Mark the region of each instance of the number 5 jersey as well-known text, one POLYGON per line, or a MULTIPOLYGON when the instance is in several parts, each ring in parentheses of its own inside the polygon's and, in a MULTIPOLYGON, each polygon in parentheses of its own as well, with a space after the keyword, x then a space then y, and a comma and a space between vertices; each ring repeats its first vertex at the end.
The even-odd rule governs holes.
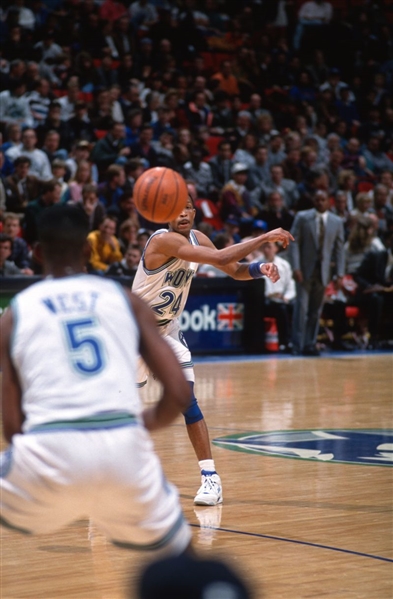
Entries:
POLYGON ((22 385, 22 409, 25 416, 23 427, 24 432, 53 423, 53 427, 66 427, 66 423, 78 421, 81 428, 91 428, 108 414, 120 416, 140 414, 142 407, 136 386, 136 372, 139 349, 139 330, 129 302, 121 286, 111 280, 89 275, 79 275, 57 279, 48 278, 19 293, 11 302, 13 317, 13 333, 11 345, 11 357, 22 385))

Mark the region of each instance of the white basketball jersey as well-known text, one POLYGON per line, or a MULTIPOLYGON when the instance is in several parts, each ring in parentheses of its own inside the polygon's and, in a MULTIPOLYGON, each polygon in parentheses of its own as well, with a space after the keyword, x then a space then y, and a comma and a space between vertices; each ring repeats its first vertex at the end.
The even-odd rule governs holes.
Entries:
MULTIPOLYGON (((154 233, 147 242, 132 285, 132 290, 144 300, 152 308, 157 320, 157 324, 161 327, 166 327, 171 321, 180 316, 185 306, 187 300, 192 279, 197 269, 198 264, 175 258, 171 259, 160 267, 151 271, 146 267, 145 260, 145 253, 149 243, 154 236, 168 233, 168 229, 160 229, 154 233)), ((189 238, 189 242, 193 245, 200 245, 194 232, 191 230, 189 238)))
POLYGON ((11 303, 14 320, 11 356, 21 382, 23 411, 26 417, 23 427, 25 432, 43 424, 61 421, 70 422, 110 413, 138 415, 142 408, 136 385, 136 372, 139 349, 139 330, 130 305, 121 287, 111 280, 89 275, 81 275, 56 279, 47 279, 30 287, 16 296, 11 303))

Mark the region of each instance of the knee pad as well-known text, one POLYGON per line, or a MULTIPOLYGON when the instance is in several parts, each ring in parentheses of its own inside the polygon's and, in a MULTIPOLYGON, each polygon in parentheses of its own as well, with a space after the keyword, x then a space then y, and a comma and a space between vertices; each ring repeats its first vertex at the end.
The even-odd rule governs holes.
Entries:
POLYGON ((194 382, 189 382, 191 390, 191 401, 189 406, 187 410, 183 414, 187 425, 195 423, 203 419, 203 415, 201 411, 196 398, 194 394, 194 382))

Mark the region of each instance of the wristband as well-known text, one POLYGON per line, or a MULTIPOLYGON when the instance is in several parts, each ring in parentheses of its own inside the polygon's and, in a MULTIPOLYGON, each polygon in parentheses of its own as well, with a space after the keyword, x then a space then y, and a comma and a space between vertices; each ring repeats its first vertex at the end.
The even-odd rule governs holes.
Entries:
POLYGON ((257 261, 259 262, 252 262, 249 266, 248 271, 249 269, 249 275, 254 279, 258 279, 263 277, 265 275, 261 272, 260 267, 265 263, 261 261, 257 261))

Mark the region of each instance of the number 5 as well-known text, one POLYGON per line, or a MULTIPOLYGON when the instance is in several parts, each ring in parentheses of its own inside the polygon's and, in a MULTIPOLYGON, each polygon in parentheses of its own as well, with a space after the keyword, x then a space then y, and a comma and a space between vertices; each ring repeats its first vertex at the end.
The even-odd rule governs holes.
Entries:
POLYGON ((65 323, 65 328, 70 355, 72 365, 81 373, 85 375, 95 375, 102 371, 104 365, 104 355, 102 343, 97 337, 92 334, 97 326, 96 320, 90 318, 79 320, 65 323))

